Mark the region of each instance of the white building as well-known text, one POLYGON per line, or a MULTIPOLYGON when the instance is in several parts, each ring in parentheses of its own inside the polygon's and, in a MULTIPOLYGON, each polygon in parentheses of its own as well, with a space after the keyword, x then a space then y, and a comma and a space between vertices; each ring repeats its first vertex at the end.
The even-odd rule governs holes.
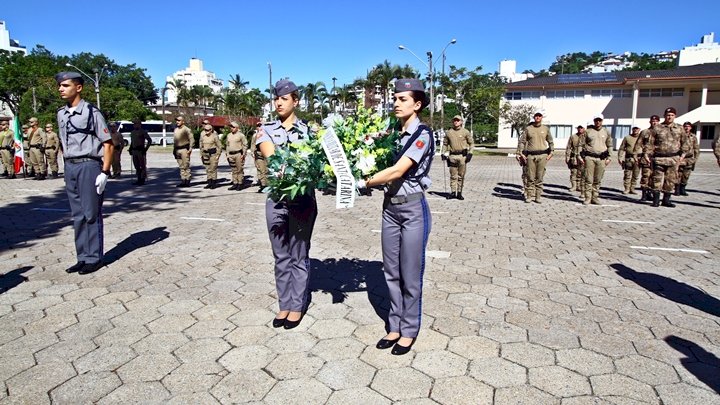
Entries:
POLYGON ((531 74, 519 73, 516 72, 517 64, 516 60, 502 60, 499 64, 498 75, 505 78, 508 80, 509 83, 525 80, 535 77, 531 74))
POLYGON ((10 38, 9 32, 7 29, 4 21, 0 21, 0 50, 5 50, 13 52, 22 52, 23 54, 27 54, 27 50, 25 46, 21 46, 18 41, 10 38))
POLYGON ((703 36, 700 43, 696 45, 686 47, 681 50, 679 54, 679 66, 687 66, 705 63, 713 63, 720 62, 720 45, 714 41, 714 33, 712 33, 703 36))
MULTIPOLYGON (((701 148, 708 149, 714 136, 720 129, 720 63, 707 63, 693 66, 681 66, 671 70, 645 71, 626 71, 602 73, 566 74, 534 78, 508 84, 503 101, 512 105, 529 104, 544 112, 544 123, 549 126, 557 149, 565 148, 568 139, 578 125, 586 126, 594 114, 601 113, 605 116, 604 124, 612 133, 616 147, 633 126, 648 128, 650 116, 655 114, 661 116, 666 107, 674 107, 678 112, 677 122, 682 123, 688 121, 696 125, 701 148)), ((507 123, 501 121, 498 130, 498 148, 517 148, 517 135, 507 123)))
MULTIPOLYGON (((166 76, 166 81, 171 83, 175 80, 182 80, 187 88, 190 88, 197 85, 204 86, 209 86, 215 94, 219 94, 224 86, 223 80, 216 78, 215 74, 209 71, 204 70, 202 60, 195 58, 191 58, 189 62, 189 67, 185 69, 176 72, 171 76, 166 76)), ((166 102, 172 104, 177 102, 177 92, 172 86, 168 86, 166 94, 166 102)))

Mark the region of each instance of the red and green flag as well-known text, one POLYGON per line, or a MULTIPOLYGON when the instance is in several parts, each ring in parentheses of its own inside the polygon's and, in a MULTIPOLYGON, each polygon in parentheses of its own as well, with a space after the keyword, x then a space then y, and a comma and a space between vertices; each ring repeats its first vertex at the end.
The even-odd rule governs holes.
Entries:
POLYGON ((23 135, 21 129, 20 121, 17 115, 13 118, 14 144, 15 153, 14 164, 14 169, 16 174, 21 172, 23 167, 24 160, 23 135))

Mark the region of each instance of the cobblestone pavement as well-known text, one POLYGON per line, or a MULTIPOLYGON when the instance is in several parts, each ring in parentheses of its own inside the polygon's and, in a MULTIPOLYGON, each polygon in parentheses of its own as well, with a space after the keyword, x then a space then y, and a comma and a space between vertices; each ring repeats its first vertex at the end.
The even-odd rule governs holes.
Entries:
MULTIPOLYGON (((106 267, 91 275, 65 274, 64 269, 76 260, 63 180, 0 180, 0 349, 0 403, 154 403, 381 404, 398 402, 458 404, 719 404, 720 396, 720 171, 711 155, 703 154, 688 188, 690 197, 675 197, 677 208, 652 208, 620 195, 621 172, 615 163, 606 174, 600 206, 582 206, 576 194, 567 190, 568 172, 559 159, 551 160, 546 174, 546 197, 541 205, 520 200, 518 166, 511 157, 476 157, 470 165, 464 201, 444 200, 441 161, 436 159, 430 203, 433 219, 424 286, 422 331, 410 354, 397 357, 373 347, 383 335, 388 299, 381 268, 380 229, 381 193, 358 200, 355 209, 338 211, 331 196, 319 196, 319 213, 312 248, 312 304, 300 327, 290 331, 274 329, 269 325, 276 309, 271 252, 264 220, 264 196, 253 187, 240 192, 228 191, 229 175, 224 157, 220 174, 226 187, 205 191, 200 161, 194 161, 194 188, 177 190, 177 170, 171 154, 150 153, 149 182, 144 187, 132 187, 129 172, 109 184, 105 205, 106 267)), ((246 174, 254 173, 249 160, 246 174)))

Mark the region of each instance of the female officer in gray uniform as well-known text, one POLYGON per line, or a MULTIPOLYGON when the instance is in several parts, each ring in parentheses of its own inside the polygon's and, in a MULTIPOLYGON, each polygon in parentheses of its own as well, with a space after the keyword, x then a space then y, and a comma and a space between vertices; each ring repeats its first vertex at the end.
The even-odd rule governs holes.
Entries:
POLYGON ((358 180, 358 189, 385 184, 385 194, 382 217, 382 245, 384 273, 390 296, 389 333, 377 343, 376 347, 383 350, 392 347, 392 355, 403 355, 409 352, 419 332, 422 311, 421 307, 422 281, 425 265, 425 251, 431 227, 431 215, 424 192, 431 184, 428 174, 435 151, 435 142, 431 128, 420 123, 418 115, 427 104, 423 83, 417 79, 400 79, 395 82, 394 112, 402 124, 400 146, 393 166, 383 170, 366 180, 358 180))
POLYGON ((73 221, 77 258, 78 262, 66 270, 68 273, 77 272, 84 274, 94 272, 102 266, 103 252, 103 234, 102 207, 103 197, 112 162, 114 146, 105 120, 101 112, 93 105, 83 100, 81 94, 84 82, 80 74, 73 72, 62 72, 56 75, 60 96, 67 104, 57 111, 58 130, 65 161, 64 178, 73 221))
MULTIPOLYGON (((299 325, 308 302, 309 266, 310 241, 317 213, 317 206, 313 190, 307 194, 298 196, 293 200, 276 202, 269 198, 266 203, 266 218, 268 230, 275 261, 275 275, 279 306, 279 312, 273 321, 273 327, 291 329, 299 325)), ((274 87, 274 102, 279 119, 262 125, 258 130, 256 143, 261 152, 266 158, 272 155, 276 148, 281 148, 291 143, 306 139, 309 135, 309 127, 296 117, 294 111, 300 101, 297 86, 290 80, 279 80, 274 87)))

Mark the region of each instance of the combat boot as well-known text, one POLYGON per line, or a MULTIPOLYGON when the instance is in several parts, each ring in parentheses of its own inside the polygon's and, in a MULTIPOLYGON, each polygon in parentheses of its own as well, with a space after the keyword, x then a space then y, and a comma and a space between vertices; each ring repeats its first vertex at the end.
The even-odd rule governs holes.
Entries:
POLYGON ((686 185, 680 185, 679 188, 679 194, 682 196, 688 196, 688 193, 686 191, 686 185))
POLYGON ((646 199, 648 201, 654 201, 654 192, 650 189, 647 190, 646 199))
POLYGON ((239 185, 235 183, 234 183, 227 189, 230 190, 238 190, 238 187, 239 185))
POLYGON ((673 195, 677 196, 678 194, 679 196, 679 190, 680 186, 681 185, 677 184, 676 183, 673 195))
POLYGON ((204 189, 211 189, 212 187, 212 180, 210 179, 208 179, 206 183, 206 187, 205 185, 204 189))
POLYGON ((217 186, 217 180, 214 179, 210 181, 210 187, 208 188, 212 189, 215 189, 217 186))
POLYGON ((455 198, 459 200, 464 200, 464 197, 463 197, 461 192, 459 192, 457 193, 455 198))
POLYGON ((4 177, 9 177, 9 175, 8 171, 6 171, 1 175, 4 177))
POLYGON ((191 179, 187 179, 183 181, 184 185, 181 187, 191 187, 190 180, 191 179))
POLYGON ((639 201, 642 202, 646 201, 647 194, 647 190, 643 188, 641 191, 642 193, 639 201))
POLYGON ((653 190, 652 195, 653 200, 652 207, 659 207, 660 203, 660 192, 658 191, 654 191, 653 190))
POLYGON ((58 172, 57 171, 53 171, 52 173, 52 177, 54 178, 58 178, 59 176, 58 172))
MULTIPOLYGON (((673 208, 676 205, 670 201, 671 197, 671 193, 664 193, 663 195, 662 206, 673 208)), ((659 191, 658 194, 659 196, 659 191)))

